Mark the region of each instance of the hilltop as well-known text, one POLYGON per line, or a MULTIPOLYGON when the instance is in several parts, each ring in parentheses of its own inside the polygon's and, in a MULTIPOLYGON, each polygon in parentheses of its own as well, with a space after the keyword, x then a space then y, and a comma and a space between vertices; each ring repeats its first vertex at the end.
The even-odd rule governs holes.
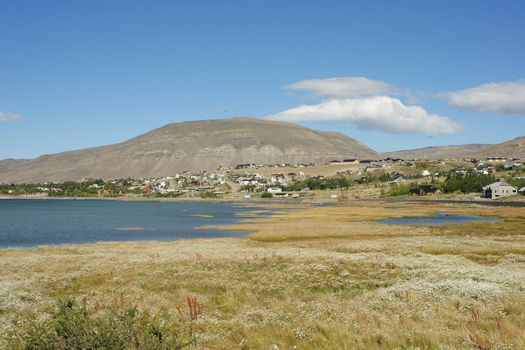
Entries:
POLYGON ((383 153, 387 156, 395 158, 410 159, 441 159, 464 158, 508 157, 514 157, 521 158, 525 157, 525 137, 520 137, 498 144, 474 144, 458 145, 431 147, 422 148, 410 150, 405 150, 383 153))
POLYGON ((288 163, 316 163, 345 158, 380 158, 380 154, 350 137, 336 132, 322 132, 290 123, 248 118, 233 118, 212 120, 193 121, 170 124, 121 143, 111 145, 40 156, 29 160, 15 160, 11 159, 0 161, 0 182, 10 183, 75 180, 86 178, 102 178, 151 177, 171 175, 187 170, 193 171, 210 170, 220 166, 229 167, 245 163, 269 164, 288 163))

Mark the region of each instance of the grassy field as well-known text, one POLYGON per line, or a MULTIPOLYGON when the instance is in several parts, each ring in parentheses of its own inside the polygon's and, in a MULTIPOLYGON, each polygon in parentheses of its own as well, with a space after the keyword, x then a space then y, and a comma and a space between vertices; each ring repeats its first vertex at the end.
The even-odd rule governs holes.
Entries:
POLYGON ((343 206, 311 207, 285 211, 266 219, 245 218, 246 222, 229 228, 252 230, 247 238, 176 241, 172 242, 137 242, 0 250, 0 348, 22 344, 28 330, 50 318, 60 300, 70 299, 82 302, 99 317, 119 308, 135 305, 184 338, 194 336, 191 349, 270 349, 274 345, 282 349, 525 349, 525 208, 443 204, 433 203, 351 202, 343 206), (455 214, 474 214, 505 219, 495 223, 473 223, 433 227, 384 225, 373 221, 384 218, 428 215, 440 212, 455 214))

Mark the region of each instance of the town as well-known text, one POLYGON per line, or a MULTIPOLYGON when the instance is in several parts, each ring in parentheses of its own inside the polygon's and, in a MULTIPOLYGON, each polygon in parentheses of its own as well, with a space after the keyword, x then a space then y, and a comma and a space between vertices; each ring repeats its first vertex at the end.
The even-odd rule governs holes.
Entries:
POLYGON ((343 200, 349 198, 379 198, 408 195, 427 196, 453 196, 469 194, 473 198, 480 197, 492 199, 521 195, 525 195, 525 172, 524 159, 499 157, 490 157, 483 160, 474 159, 408 160, 388 158, 381 160, 352 159, 336 160, 322 164, 287 164, 267 165, 247 163, 230 168, 220 167, 213 171, 190 172, 186 171, 168 176, 156 178, 96 179, 83 179, 78 181, 50 182, 31 184, 0 184, 0 196, 7 198, 85 197, 104 198, 154 198, 211 199, 218 198, 234 200, 257 198, 284 198, 308 200, 343 200))

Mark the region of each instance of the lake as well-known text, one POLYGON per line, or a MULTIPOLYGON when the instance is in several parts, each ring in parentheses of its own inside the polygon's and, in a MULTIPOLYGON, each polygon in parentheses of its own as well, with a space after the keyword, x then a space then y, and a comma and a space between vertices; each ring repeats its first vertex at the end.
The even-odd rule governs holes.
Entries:
POLYGON ((490 218, 478 216, 470 215, 452 215, 444 213, 439 213, 434 215, 424 216, 411 217, 393 218, 376 221, 379 223, 385 224, 404 225, 420 225, 431 226, 449 224, 458 224, 472 222, 497 222, 502 220, 498 218, 490 218))
POLYGON ((0 200, 0 247, 32 247, 40 245, 49 245, 91 243, 102 241, 178 240, 183 239, 243 236, 248 232, 205 229, 197 228, 204 225, 221 225, 238 223, 240 219, 236 214, 254 210, 229 203, 140 201, 88 200, 0 200))

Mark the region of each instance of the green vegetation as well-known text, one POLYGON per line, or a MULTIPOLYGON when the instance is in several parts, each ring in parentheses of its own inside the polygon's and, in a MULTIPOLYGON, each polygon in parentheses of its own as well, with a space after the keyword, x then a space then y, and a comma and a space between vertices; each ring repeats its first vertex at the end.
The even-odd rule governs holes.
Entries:
POLYGON ((273 194, 272 193, 264 192, 262 193, 261 194, 261 198, 272 198, 273 196, 273 194))
POLYGON ((428 161, 418 161, 414 163, 414 165, 417 169, 422 170, 426 169, 428 170, 430 166, 431 168, 431 163, 428 161))
POLYGON ((54 187, 58 188, 62 191, 54 191, 53 196, 66 196, 85 197, 99 195, 111 197, 127 192, 128 192, 128 188, 132 183, 132 179, 124 179, 112 182, 100 179, 96 180, 88 180, 79 182, 73 181, 62 182, 54 187))
POLYGON ((182 349, 194 344, 195 341, 191 334, 191 329, 187 340, 181 341, 179 335, 171 325, 175 320, 166 319, 160 319, 147 312, 141 312, 135 307, 122 307, 101 311, 98 303, 92 308, 88 308, 85 302, 81 305, 71 300, 67 300, 60 303, 55 313, 48 319, 38 322, 34 322, 27 328, 25 333, 14 336, 9 340, 8 348, 15 350, 51 349, 56 350, 77 350, 100 349, 130 350, 137 349, 143 350, 182 349))
POLYGON ((276 349, 326 350, 339 349, 373 350, 394 349, 525 349, 525 296, 523 292, 523 264, 525 260, 524 211, 519 207, 495 207, 445 203, 358 201, 339 206, 310 206, 300 210, 278 211, 279 215, 238 224, 238 228, 253 232, 246 238, 207 239, 155 242, 126 242, 0 250, 0 349, 89 349, 85 347, 60 346, 66 337, 83 346, 87 338, 100 349, 160 349, 188 345, 188 349, 276 349), (431 215, 438 212, 499 217, 505 220, 493 223, 472 223, 431 227, 386 225, 375 222, 383 218, 431 215))
POLYGON ((410 192, 413 186, 412 184, 395 184, 390 188, 389 195, 392 196, 399 196, 406 195, 410 194, 410 192))
POLYGON ((452 193, 458 191, 464 193, 481 192, 483 187, 488 185, 496 181, 496 178, 492 175, 488 175, 470 172, 464 174, 459 173, 447 176, 443 184, 443 191, 446 193, 452 193))
POLYGON ((509 184, 517 188, 518 189, 525 187, 525 178, 521 178, 521 177, 519 178, 509 178, 508 181, 509 184))
POLYGON ((209 191, 201 193, 200 197, 202 198, 209 199, 219 198, 219 194, 216 193, 211 191, 209 191))
POLYGON ((44 192, 42 189, 40 184, 0 184, 0 194, 5 195, 21 195, 33 193, 39 193, 44 192))
POLYGON ((127 193, 140 193, 140 190, 128 190, 132 184, 133 180, 129 178, 117 180, 107 181, 100 179, 91 179, 80 181, 69 181, 57 183, 15 184, 0 184, 0 194, 7 195, 25 195, 37 193, 46 193, 50 196, 59 197, 94 197, 98 196, 109 197, 113 197, 127 193))
POLYGON ((303 180, 290 185, 285 188, 286 191, 299 191, 304 188, 308 188, 312 190, 321 190, 332 189, 345 188, 349 187, 353 185, 353 180, 344 176, 340 175, 326 178, 320 177, 314 177, 303 180))
POLYGON ((254 185, 244 185, 242 186, 241 186, 239 191, 244 192, 256 192, 257 187, 254 185))

